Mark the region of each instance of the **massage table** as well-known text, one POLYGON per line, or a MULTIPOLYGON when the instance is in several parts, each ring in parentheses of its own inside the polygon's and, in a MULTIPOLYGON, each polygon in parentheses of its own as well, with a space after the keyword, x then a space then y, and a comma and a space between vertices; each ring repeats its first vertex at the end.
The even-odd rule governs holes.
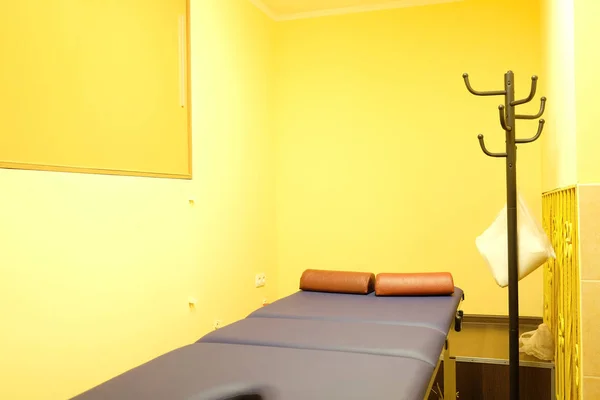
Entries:
POLYGON ((444 399, 456 399, 455 360, 450 356, 449 335, 452 330, 460 330, 463 312, 459 310, 464 294, 460 288, 453 287, 453 294, 430 296, 379 296, 373 291, 361 294, 302 290, 252 312, 243 319, 207 334, 194 343, 172 351, 101 384, 74 398, 78 400, 120 399, 135 400, 235 400, 249 399, 276 400, 388 399, 417 400, 427 399, 442 359, 444 363, 444 399))

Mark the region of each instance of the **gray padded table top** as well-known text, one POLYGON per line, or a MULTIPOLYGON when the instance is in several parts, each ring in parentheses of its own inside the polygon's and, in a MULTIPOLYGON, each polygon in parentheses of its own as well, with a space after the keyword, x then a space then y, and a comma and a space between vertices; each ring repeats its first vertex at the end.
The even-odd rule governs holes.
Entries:
POLYGON ((74 398, 76 400, 171 400, 214 399, 209 393, 218 391, 224 387, 240 385, 265 386, 271 389, 269 400, 280 400, 385 399, 422 400, 424 396, 434 369, 430 364, 415 359, 330 351, 303 350, 286 348, 209 343, 196 343, 170 352, 114 378, 74 398))
POLYGON ((449 296, 423 296, 379 297, 374 294, 364 295, 300 291, 276 301, 251 313, 248 317, 275 318, 289 318, 363 322, 412 326, 420 326, 440 330, 444 335, 448 334, 463 294, 461 288, 455 288, 454 294, 449 296))
POLYGON ((255 317, 241 320, 205 335, 196 343, 224 343, 320 350, 338 351, 412 358, 427 362, 436 367, 447 336, 437 330, 424 327, 321 320, 273 318, 263 318, 255 317))

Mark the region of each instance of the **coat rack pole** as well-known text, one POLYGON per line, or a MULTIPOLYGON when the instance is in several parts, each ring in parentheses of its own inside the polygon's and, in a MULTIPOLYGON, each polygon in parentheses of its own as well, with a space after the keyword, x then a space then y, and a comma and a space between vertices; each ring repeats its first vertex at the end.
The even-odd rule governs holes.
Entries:
POLYGON ((517 144, 530 143, 538 139, 542 132, 545 120, 540 119, 537 132, 533 137, 526 139, 517 139, 515 134, 516 130, 516 119, 532 120, 541 117, 544 111, 546 98, 542 96, 540 110, 536 115, 520 115, 515 113, 515 107, 529 102, 534 98, 537 86, 537 76, 533 76, 530 92, 527 98, 515 100, 514 74, 511 70, 504 74, 504 90, 492 91, 477 91, 472 88, 469 81, 468 74, 462 74, 465 84, 469 92, 478 96, 504 96, 504 105, 498 106, 499 112, 500 124, 505 132, 506 142, 505 152, 501 153, 490 152, 486 147, 483 134, 478 135, 479 143, 483 153, 491 157, 506 158, 506 188, 507 210, 507 234, 509 310, 509 362, 510 400, 518 400, 520 395, 519 374, 519 291, 518 239, 517 220, 517 176, 516 172, 517 150, 517 144))
POLYGON ((508 268, 509 282, 508 290, 509 294, 509 365, 510 387, 510 399, 515 400, 519 399, 519 297, 518 286, 519 282, 518 265, 517 207, 517 192, 516 157, 515 126, 514 87, 514 73, 510 71, 505 74, 505 83, 506 137, 506 183, 507 205, 508 268))

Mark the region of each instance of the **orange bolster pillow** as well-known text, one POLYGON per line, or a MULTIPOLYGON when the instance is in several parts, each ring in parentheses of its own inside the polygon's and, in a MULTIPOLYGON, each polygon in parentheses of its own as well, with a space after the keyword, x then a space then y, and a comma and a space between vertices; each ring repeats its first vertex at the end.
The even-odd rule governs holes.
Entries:
POLYGON ((375 293, 378 296, 402 296, 435 295, 450 295, 454 293, 454 284, 452 274, 445 272, 438 272, 434 273, 381 273, 376 276, 375 293))
POLYGON ((300 290, 306 291, 358 294, 368 294, 374 291, 375 279, 375 274, 366 272, 334 271, 324 270, 306 269, 302 275, 300 281, 300 290))

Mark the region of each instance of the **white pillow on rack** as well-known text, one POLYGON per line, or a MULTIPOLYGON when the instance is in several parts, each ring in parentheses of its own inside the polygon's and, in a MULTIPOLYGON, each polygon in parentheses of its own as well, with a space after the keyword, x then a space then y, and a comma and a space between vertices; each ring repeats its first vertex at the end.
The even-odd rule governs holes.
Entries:
MULTIPOLYGON (((523 279, 542 265, 550 258, 557 258, 550 241, 542 227, 532 215, 520 193, 517 194, 517 220, 519 280, 523 279)), ((507 206, 505 205, 494 221, 475 241, 478 250, 487 263, 494 278, 500 287, 508 287, 508 247, 507 224, 507 206)))

